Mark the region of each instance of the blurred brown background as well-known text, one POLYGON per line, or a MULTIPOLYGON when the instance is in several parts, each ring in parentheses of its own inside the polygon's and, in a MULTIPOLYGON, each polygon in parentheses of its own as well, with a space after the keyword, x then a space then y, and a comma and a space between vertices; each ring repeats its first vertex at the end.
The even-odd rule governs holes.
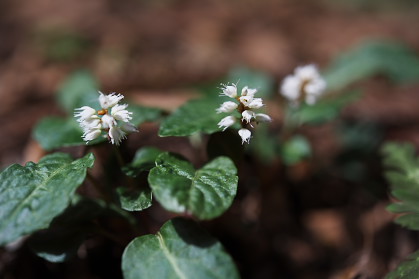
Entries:
MULTIPOLYGON (((205 1, 187 0, 128 0, 122 1, 102 0, 74 1, 54 0, 1 0, 0 8, 0 167, 36 159, 42 151, 31 139, 30 133, 34 124, 43 116, 63 114, 54 102, 54 95, 61 81, 72 71, 83 68, 91 70, 100 81, 104 92, 117 91, 142 104, 174 109, 191 96, 190 85, 215 81, 225 76, 231 68, 241 65, 270 73, 278 82, 300 64, 314 63, 324 68, 339 54, 366 39, 385 38, 405 43, 419 54, 419 2, 410 1, 255 0, 205 1)), ((396 262, 412 250, 411 242, 401 241, 397 253, 390 249, 377 253, 386 256, 371 263, 363 247, 361 234, 365 233, 371 237, 392 219, 385 212, 385 189, 380 192, 382 201, 361 191, 363 185, 347 184, 332 176, 321 190, 304 187, 305 165, 290 170, 290 185, 297 187, 285 193, 306 205, 293 204, 280 194, 282 190, 270 190, 268 194, 244 184, 247 195, 242 193, 232 210, 225 218, 208 225, 223 241, 236 260, 244 278, 326 278, 336 273, 336 278, 380 278, 396 262), (228 222, 238 216, 243 220, 241 229, 228 222), (376 227, 369 227, 371 218, 378 220, 376 227), (339 193, 333 196, 328 190, 337 188, 339 193), (358 227, 348 228, 351 220, 358 227), (353 203, 360 208, 353 212, 353 203), (298 231, 299 226, 303 226, 306 230, 298 231), (267 238, 260 242, 254 238, 267 238)), ((417 99, 419 85, 395 86, 384 78, 376 77, 356 85, 365 91, 363 97, 344 111, 344 118, 372 121, 386 127, 384 138, 410 141, 419 146, 419 103, 417 99)), ((335 132, 327 125, 320 128, 308 129, 306 133, 313 142, 315 159, 331 162, 338 151, 334 141, 326 139, 335 132)), ((276 165, 255 170, 255 176, 263 177, 261 184, 270 184, 275 178, 276 165)), ((50 274, 46 278, 57 278, 52 274, 62 274, 62 267, 41 263, 41 259, 23 258, 41 264, 40 274, 50 274)), ((395 232, 393 227, 383 240, 390 247, 395 240, 405 239, 406 232, 395 232)), ((85 266, 72 263, 80 271, 77 278, 111 278, 104 275, 93 274, 84 271, 85 266)))
POLYGON ((339 53, 367 38, 389 38, 401 41, 415 49, 419 49, 419 36, 416 28, 419 24, 418 5, 416 1, 326 1, 293 0, 195 1, 161 0, 157 1, 104 1, 100 0, 78 1, 45 0, 27 1, 1 0, 0 5, 0 120, 3 136, 0 140, 1 166, 22 160, 22 154, 32 126, 41 116, 56 113, 53 97, 58 85, 69 72, 81 68, 91 69, 101 82, 103 91, 117 91, 126 94, 144 94, 143 102, 159 103, 151 96, 156 91, 163 92, 181 89, 191 84, 214 80, 223 76, 234 66, 243 65, 268 72, 279 80, 292 71, 295 66, 312 62, 324 67, 339 53), (147 102, 147 94, 153 100, 147 102))

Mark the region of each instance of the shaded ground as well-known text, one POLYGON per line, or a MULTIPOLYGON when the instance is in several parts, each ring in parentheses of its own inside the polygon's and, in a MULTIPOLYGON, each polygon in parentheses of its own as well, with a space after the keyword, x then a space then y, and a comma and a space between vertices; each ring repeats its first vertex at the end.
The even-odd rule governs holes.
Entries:
MULTIPOLYGON (((396 5, 385 2, 379 6, 331 1, 253 0, 239 1, 98 1, 5 0, 0 3, 0 122, 3 135, 0 139, 0 167, 37 159, 44 153, 30 138, 31 128, 42 116, 61 113, 54 102, 54 95, 58 85, 69 72, 81 68, 90 68, 101 81, 103 91, 118 91, 140 103, 174 109, 196 92, 189 90, 189 85, 218 80, 236 65, 244 65, 267 72, 279 81, 297 65, 313 62, 324 67, 339 53, 368 38, 386 38, 404 42, 419 53, 419 36, 414 26, 419 26, 419 7, 407 1, 396 5)), ((238 197, 232 208, 220 218, 204 224, 214 236, 219 238, 236 261, 243 278, 380 278, 401 259, 417 247, 417 237, 390 224, 392 217, 383 209, 388 202, 386 183, 382 178, 377 148, 383 140, 411 141, 419 148, 419 104, 416 100, 419 85, 395 86, 381 76, 357 85, 364 90, 363 98, 343 111, 342 121, 302 130, 313 141, 314 152, 313 159, 286 169, 278 160, 265 166, 255 158, 247 157, 240 167, 240 181, 238 197), (345 146, 336 129, 352 129, 355 135, 369 133, 377 141, 363 149, 356 140, 345 146), (350 170, 361 166, 364 173, 358 181, 351 179, 350 170)), ((0 277, 11 278, 120 278, 120 254, 123 248, 106 239, 94 238, 85 243, 81 257, 66 264, 50 264, 36 257, 25 247, 15 251, 0 251, 0 277)), ((179 151, 199 164, 202 160, 203 149, 196 153, 185 139, 157 139, 157 126, 147 123, 139 134, 129 139, 128 152, 146 144, 155 144, 166 150, 179 151)), ((152 213, 149 231, 154 231, 170 216, 157 208, 152 213)), ((280 117, 273 122, 279 130, 280 117)))

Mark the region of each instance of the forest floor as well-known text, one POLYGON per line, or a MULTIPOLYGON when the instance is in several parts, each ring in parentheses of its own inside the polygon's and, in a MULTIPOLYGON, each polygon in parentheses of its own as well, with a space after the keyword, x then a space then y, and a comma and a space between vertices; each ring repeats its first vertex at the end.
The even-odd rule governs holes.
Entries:
MULTIPOLYGON (((16 163, 38 160, 45 153, 31 137, 31 129, 43 116, 63 114, 55 102, 54 96, 61 81, 74 70, 90 69, 101 83, 103 92, 117 91, 141 104, 173 110, 196 94, 191 85, 214 82, 225 76, 235 66, 245 66, 266 72, 277 80, 277 84, 298 65, 315 63, 321 68, 326 67, 337 55, 366 40, 385 39, 403 43, 419 53, 419 35, 415 26, 419 26, 419 5, 406 1, 395 4, 390 1, 371 1, 370 5, 357 1, 262 0, 226 1, 181 1, 173 0, 151 1, 124 1, 2 0, 0 4, 0 120, 0 168, 16 163)), ((301 132, 309 138, 313 148, 312 158, 292 167, 286 167, 278 160, 266 164, 249 155, 239 167, 240 182, 238 195, 231 209, 221 217, 202 224, 222 242, 236 262, 243 278, 353 279, 358 278, 381 278, 400 261, 419 246, 418 236, 393 224, 393 216, 384 209, 389 202, 388 185, 383 177, 379 149, 382 143, 389 140, 413 143, 419 149, 419 102, 417 98, 419 84, 399 87, 380 75, 353 85, 362 91, 362 97, 342 111, 340 120, 319 126, 302 128, 301 132), (367 135, 367 144, 363 146, 344 146, 337 129, 349 129, 355 133, 355 138, 367 135), (362 170, 357 180, 346 176, 351 167, 362 170)), ((15 251, 0 249, 0 278, 120 278, 120 254, 123 248, 106 239, 94 239, 86 242, 87 256, 62 264, 48 263, 32 254, 26 246, 15 251)), ((201 163, 201 152, 194 152, 187 140, 157 138, 157 124, 147 124, 127 143, 127 149, 132 151, 143 145, 154 144, 165 150, 180 152, 195 162, 201 163)), ((154 232, 170 215, 156 208, 149 230, 154 232)), ((281 119, 271 124, 280 130, 281 119)))

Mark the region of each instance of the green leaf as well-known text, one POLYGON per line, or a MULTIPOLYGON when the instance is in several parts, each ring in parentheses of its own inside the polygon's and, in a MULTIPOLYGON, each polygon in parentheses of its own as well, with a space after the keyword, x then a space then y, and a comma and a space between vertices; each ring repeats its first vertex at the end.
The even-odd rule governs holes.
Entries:
POLYGON ((69 76, 62 84, 58 92, 57 98, 60 105, 66 110, 68 114, 73 115, 75 109, 84 106, 89 106, 98 109, 99 107, 98 98, 99 96, 98 91, 99 85, 93 76, 89 71, 77 71, 69 76))
POLYGON ((352 93, 340 94, 331 98, 319 100, 319 102, 313 105, 302 104, 297 108, 288 108, 293 111, 288 112, 291 121, 296 125, 309 124, 320 124, 337 118, 341 110, 346 106, 360 97, 360 92, 350 92, 352 93))
POLYGON ((155 161, 156 159, 163 151, 153 147, 143 147, 137 151, 131 163, 123 167, 123 170, 127 176, 135 177, 139 174, 144 171, 147 171, 151 169, 155 166, 155 161))
POLYGON ((135 238, 126 248, 123 254, 122 261, 122 270, 125 279, 159 279, 163 278, 172 279, 214 279, 227 278, 232 279, 239 278, 238 272, 231 257, 225 252, 221 244, 198 226, 192 221, 179 218, 175 218, 165 223, 157 234, 153 235, 147 235, 135 238))
POLYGON ((216 111, 222 101, 222 98, 208 98, 189 101, 178 109, 163 121, 160 127, 159 136, 163 137, 170 136, 188 136, 199 132, 209 134, 221 130, 218 126, 219 121, 227 115, 223 114, 218 114, 216 111))
POLYGON ((128 211, 141 211, 152 206, 152 193, 150 189, 144 190, 136 190, 128 189, 125 187, 118 187, 116 190, 121 207, 122 208, 128 211))
POLYGON ((395 270, 386 275, 385 279, 414 279, 418 278, 419 270, 419 251, 417 251, 407 257, 406 261, 402 262, 395 270))
POLYGON ((83 133, 79 125, 74 118, 45 117, 35 127, 33 131, 33 136, 36 141, 41 145, 43 149, 47 150, 51 150, 62 147, 75 146, 80 145, 84 145, 85 143, 82 138, 83 133))
POLYGON ((29 239, 29 245, 37 255, 51 262, 62 262, 71 258, 76 254, 79 247, 87 237, 97 231, 97 218, 103 218, 116 217, 126 219, 130 224, 133 223, 132 217, 127 214, 116 206, 107 204, 104 201, 85 198, 76 195, 73 199, 72 204, 60 215, 55 218, 51 223, 48 229, 34 233, 29 239))
POLYGON ((202 168, 196 171, 191 163, 175 155, 166 152, 158 156, 156 163, 157 166, 150 171, 148 180, 154 196, 167 210, 180 213, 188 212, 201 219, 211 219, 220 215, 229 208, 236 194, 238 181, 237 170, 232 161, 226 157, 219 157, 207 164, 202 168))
POLYGON ((385 175, 387 179, 392 186, 392 195, 400 201, 392 204, 388 209, 395 213, 405 213, 405 215, 401 216, 396 219, 396 223, 413 230, 419 230, 419 160, 415 155, 415 151, 413 146, 409 144, 404 144, 388 143, 383 146, 382 152, 384 157, 383 164, 387 170, 386 170, 385 175))
POLYGON ((15 240, 19 237, 43 228, 47 227, 53 218, 61 213, 67 206, 76 189, 84 180, 87 168, 93 167, 94 158, 93 154, 89 154, 80 159, 73 161, 68 154, 58 153, 54 153, 41 159, 38 164, 30 162, 23 166, 16 164, 10 166, 0 173, 0 221, 0 246, 15 240))
POLYGON ((338 57, 328 68, 324 75, 328 85, 328 89, 333 90, 339 90, 357 81, 371 77, 378 74, 385 75, 395 82, 400 83, 419 82, 419 56, 406 46, 399 43, 380 40, 375 41, 365 41, 338 57))
POLYGON ((281 155, 283 162, 287 165, 293 165, 311 156, 311 148, 310 144, 305 137, 298 135, 296 135, 287 141, 283 143, 281 150, 281 155))
POLYGON ((157 108, 147 107, 142 106, 133 104, 129 104, 128 108, 127 109, 134 114, 132 114, 132 120, 130 121, 133 125, 138 126, 143 123, 146 122, 150 121, 154 121, 160 118, 162 114, 161 110, 157 108))

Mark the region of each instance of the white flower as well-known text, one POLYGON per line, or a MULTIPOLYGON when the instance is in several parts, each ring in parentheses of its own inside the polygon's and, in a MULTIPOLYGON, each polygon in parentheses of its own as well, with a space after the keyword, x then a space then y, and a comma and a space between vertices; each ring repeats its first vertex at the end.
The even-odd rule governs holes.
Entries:
POLYGON ((251 131, 245 128, 243 128, 239 130, 238 133, 242 139, 242 144, 246 143, 245 142, 249 143, 251 136, 251 131))
POLYGON ((234 111, 238 106, 238 104, 234 102, 230 101, 226 101, 216 110, 218 114, 219 113, 229 113, 234 111))
POLYGON ((308 64, 310 65, 301 66, 297 67, 294 72, 297 77, 301 79, 306 80, 316 79, 320 77, 320 75, 317 68, 314 64, 308 64))
POLYGON ((326 88, 326 81, 322 78, 315 65, 311 64, 312 65, 301 66, 296 68, 293 75, 288 76, 282 81, 280 92, 283 96, 291 101, 296 101, 300 98, 304 96, 306 104, 314 104, 317 100, 317 98, 323 94, 326 88))
POLYGON ((253 97, 257 91, 257 89, 251 89, 247 87, 249 86, 244 86, 246 87, 243 87, 241 94, 241 96, 248 96, 253 97))
POLYGON ((244 106, 248 106, 253 100, 253 96, 241 96, 239 99, 239 100, 244 106))
POLYGON ((83 107, 75 109, 76 113, 74 115, 76 118, 80 118, 76 121, 80 122, 80 123, 96 114, 96 110, 88 106, 83 106, 83 107))
POLYGON ((99 97, 99 102, 101 106, 103 109, 107 109, 114 106, 125 97, 121 94, 113 93, 106 95, 99 91, 100 96, 99 97))
POLYGON ((260 113, 259 113, 255 115, 255 118, 257 122, 271 122, 272 120, 270 116, 266 114, 260 113))
POLYGON ((245 127, 253 127, 253 122, 270 122, 271 118, 267 115, 261 113, 257 114, 253 111, 261 108, 264 106, 262 98, 255 98, 254 96, 258 90, 252 89, 247 86, 243 87, 241 91, 241 95, 237 97, 237 87, 234 83, 233 85, 224 85, 222 96, 227 96, 234 99, 239 102, 227 101, 222 104, 217 110, 216 108, 217 113, 232 113, 236 110, 241 114, 241 118, 231 115, 223 118, 218 124, 219 128, 223 128, 223 131, 237 122, 241 124, 242 128, 238 132, 242 140, 242 145, 246 142, 249 143, 251 136, 251 131, 245 127))
POLYGON ((121 126, 121 130, 127 133, 138 132, 138 129, 133 124, 129 123, 123 123, 121 126))
POLYGON ((97 115, 93 115, 88 118, 83 120, 84 121, 79 121, 80 123, 80 125, 84 130, 89 129, 96 128, 101 125, 101 119, 97 115))
POLYGON ((129 122, 132 118, 132 113, 127 110, 128 104, 118 104, 124 97, 122 94, 113 93, 106 95, 99 91, 99 95, 98 99, 102 110, 97 111, 90 107, 86 106, 76 109, 74 114, 83 130, 83 140, 87 142, 91 141, 101 136, 108 137, 112 144, 119 145, 122 140, 126 138, 127 134, 138 131, 136 127, 129 122))
POLYGON ((246 122, 246 123, 250 123, 251 120, 255 117, 255 113, 253 111, 249 110, 246 110, 242 112, 242 120, 246 122))
POLYGON ((258 109, 264 106, 262 99, 263 98, 253 98, 249 104, 248 107, 252 109, 258 109))
POLYGON ((229 127, 233 125, 236 121, 236 118, 233 116, 228 116, 221 119, 221 120, 218 124, 219 128, 220 128, 224 127, 223 131, 224 131, 229 127))
POLYGON ((281 85, 281 89, 280 91, 283 96, 289 100, 294 101, 298 99, 300 95, 300 92, 301 82, 299 78, 295 76, 286 76, 281 85))
POLYGON ((309 104, 313 104, 316 102, 317 98, 323 94, 325 90, 327 85, 324 79, 320 78, 318 79, 313 80, 305 86, 305 90, 307 95, 306 98, 306 102, 309 104))
POLYGON ((131 114, 132 116, 132 112, 130 112, 127 110, 125 109, 129 106, 127 104, 121 105, 117 104, 111 108, 111 114, 114 118, 114 119, 123 121, 124 122, 128 122, 132 119, 131 114))
POLYGON ((107 114, 104 114, 101 119, 103 128, 106 129, 108 129, 117 125, 117 123, 115 119, 111 116, 107 114))
POLYGON ((83 140, 87 143, 97 138, 101 135, 102 131, 99 125, 99 128, 89 129, 85 130, 84 134, 83 135, 83 140))
POLYGON ((110 139, 111 143, 116 145, 119 146, 121 141, 126 138, 126 132, 123 131, 123 130, 116 126, 112 126, 109 130, 108 134, 110 139))
POLYGON ((231 84, 233 85, 224 85, 223 89, 222 87, 223 93, 222 91, 221 96, 227 96, 231 98, 236 98, 237 94, 237 88, 235 84, 231 84))

